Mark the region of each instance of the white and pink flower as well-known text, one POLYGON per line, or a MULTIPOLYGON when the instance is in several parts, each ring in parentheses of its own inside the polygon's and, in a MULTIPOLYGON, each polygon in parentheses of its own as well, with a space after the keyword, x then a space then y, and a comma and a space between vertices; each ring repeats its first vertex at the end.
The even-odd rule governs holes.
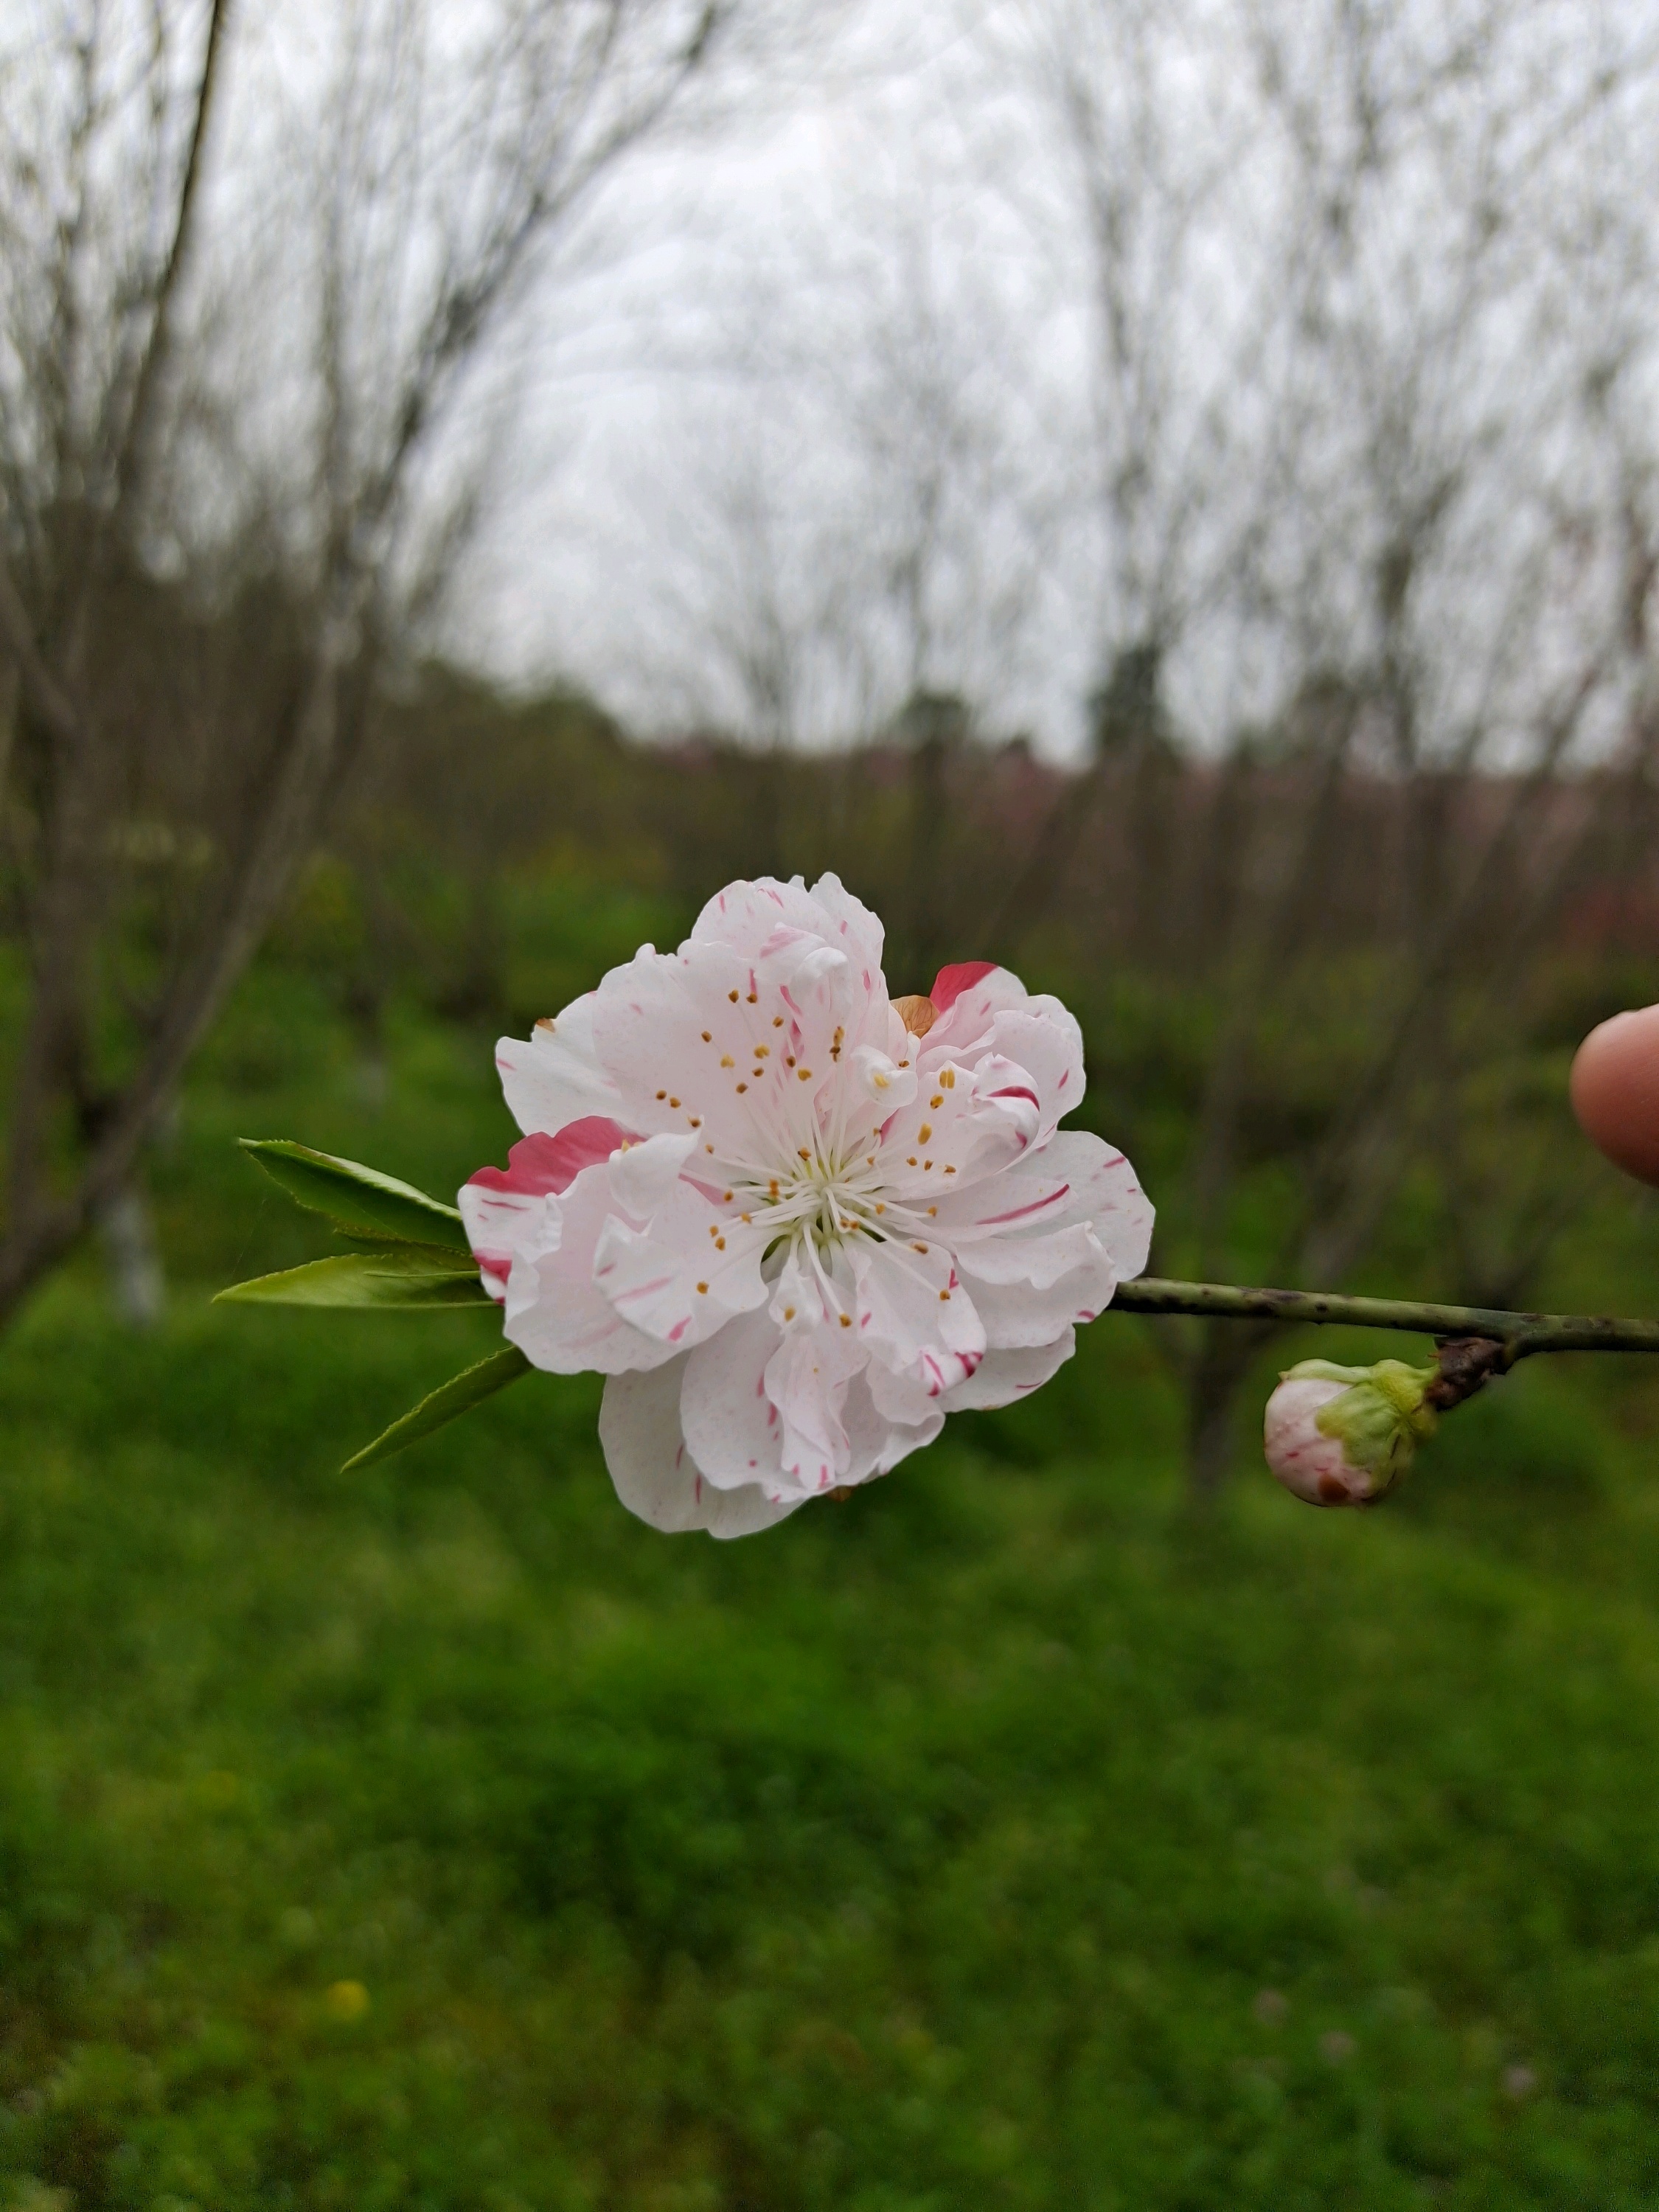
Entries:
POLYGON ((608 1375, 599 1432, 622 1501, 655 1527, 741 1535, 780 1520, 808 1498, 881 1475, 937 1435, 949 1411, 1003 1405, 1041 1385, 1073 1352, 1074 1324, 1092 1319, 1146 1263, 1153 1213, 1125 1158, 1096 1136, 1057 1129, 1085 1091, 1080 1031, 1064 1006, 984 961, 943 969, 927 999, 888 999, 878 919, 829 874, 817 883, 738 882, 710 902, 678 952, 641 951, 526 1041, 502 1040, 497 1056, 507 1103, 525 1133, 503 1170, 483 1169, 459 1195, 483 1284, 504 1307, 506 1335, 539 1368, 608 1375))

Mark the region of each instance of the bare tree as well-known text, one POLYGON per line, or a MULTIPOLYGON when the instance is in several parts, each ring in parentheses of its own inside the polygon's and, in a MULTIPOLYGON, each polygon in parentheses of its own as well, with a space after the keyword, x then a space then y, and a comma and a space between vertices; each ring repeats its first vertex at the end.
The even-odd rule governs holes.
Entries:
MULTIPOLYGON (((1514 1296, 1571 1200, 1547 1161, 1498 1243, 1474 1230, 1478 1177, 1460 1136, 1477 1078, 1490 1082, 1534 949, 1651 771, 1656 323, 1651 311, 1656 26, 1633 11, 1565 10, 1547 0, 1480 0, 1449 8, 1284 9, 1245 0, 1032 0, 1012 51, 1063 131, 1094 313, 1103 680, 1097 766, 1054 813, 1001 916, 1002 943, 1016 944, 1053 899, 1094 799, 1110 791, 1132 819, 1129 852, 1161 857, 1133 879, 1167 926, 1193 877, 1147 812, 1169 805, 1168 733, 1228 767, 1188 783, 1177 832, 1226 867, 1225 927, 1208 896, 1187 895, 1179 945, 1135 933, 1142 956, 1182 960, 1218 1007, 1190 1157, 1191 1211, 1165 1229, 1201 1273, 1234 1264, 1252 1122, 1298 1005, 1346 987, 1368 1038, 1342 1097, 1285 1148, 1279 1237, 1262 1263, 1279 1279, 1340 1279, 1370 1256, 1413 1164, 1435 1162, 1453 1253, 1514 1296), (1391 952, 1382 981, 1364 990, 1328 956, 1354 865, 1370 869, 1391 952), (1361 793, 1374 848, 1362 857, 1340 827, 1361 793)), ((1212 1487, 1231 1456, 1236 1390, 1261 1338, 1195 1324, 1182 1341, 1194 1480, 1212 1487)))
POLYGON ((196 1046, 260 940, 361 750, 380 672, 418 637, 475 514, 508 359, 512 314, 621 161, 671 119, 741 27, 738 0, 501 0, 460 11, 404 0, 356 0, 306 27, 248 0, 88 0, 49 15, 0 65, 0 680, 9 914, 25 950, 28 993, 9 1113, 0 1320, 123 1194, 196 1046))

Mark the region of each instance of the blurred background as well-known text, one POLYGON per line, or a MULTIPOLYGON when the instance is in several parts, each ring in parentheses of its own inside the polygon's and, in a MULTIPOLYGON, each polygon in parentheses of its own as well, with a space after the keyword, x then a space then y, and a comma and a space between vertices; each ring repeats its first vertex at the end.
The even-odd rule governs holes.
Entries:
MULTIPOLYGON (((956 958, 996 957, 1079 1012, 1091 1086, 1080 1118, 1127 1149, 1160 1209, 1156 1272, 1576 1310, 1659 1313, 1659 1203, 1591 1158, 1565 1107, 1571 1048, 1596 1019, 1659 991, 1659 10, 1626 0, 0 0, 0 2204, 9 2212, 317 2207, 437 2212, 957 2212, 957 2208, 1646 2207, 1659 2202, 1659 1376, 1613 1358, 1542 1361, 1454 1416, 1385 1513, 1310 1514, 1260 1470, 1260 1407, 1307 1333, 1105 1316, 1039 1399, 951 1428, 886 1482, 743 1545, 658 1537, 616 1504, 597 1448, 591 1381, 538 1377, 410 1455, 345 1478, 341 1460, 490 1340, 489 1318, 269 1316, 209 1307, 223 1283, 325 1248, 234 1151, 237 1135, 293 1135, 447 1193, 511 1141, 490 1054, 741 875, 834 869, 884 918, 896 993, 956 958)), ((1321 1332, 1328 1357, 1398 1348, 1321 1332)))

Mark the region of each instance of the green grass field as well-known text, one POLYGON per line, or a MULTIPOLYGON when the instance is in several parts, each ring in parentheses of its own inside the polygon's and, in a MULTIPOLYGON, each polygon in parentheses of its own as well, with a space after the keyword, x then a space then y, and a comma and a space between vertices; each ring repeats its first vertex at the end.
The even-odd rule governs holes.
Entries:
MULTIPOLYGON (((416 1452, 348 1478, 340 1461, 433 1382, 489 1346, 488 1316, 399 1319, 211 1310, 214 1286, 324 1243, 233 1151, 236 1134, 295 1134, 448 1188, 507 1141, 486 1043, 408 1018, 394 1027, 389 1103, 362 1103, 347 1041, 302 975, 272 966, 247 988, 200 1069, 156 1183, 176 1294, 166 1328, 136 1337, 108 1315, 94 1255, 56 1282, 0 1352, 0 2203, 19 2212, 303 2207, 481 2212, 956 2212, 956 2208, 1626 2208, 1659 2203, 1659 1375, 1563 1362, 1459 1414, 1398 1504, 1365 1517, 1310 1513, 1251 1471, 1207 1517, 1182 1499, 1177 1406, 1143 1324, 1106 1317, 1055 1385, 1014 1413, 964 1421, 882 1485, 734 1547, 653 1534, 617 1505, 595 1444, 596 1386, 536 1376, 416 1452)), ((1623 1202, 1565 1272, 1659 1310, 1654 1216, 1623 1202)))

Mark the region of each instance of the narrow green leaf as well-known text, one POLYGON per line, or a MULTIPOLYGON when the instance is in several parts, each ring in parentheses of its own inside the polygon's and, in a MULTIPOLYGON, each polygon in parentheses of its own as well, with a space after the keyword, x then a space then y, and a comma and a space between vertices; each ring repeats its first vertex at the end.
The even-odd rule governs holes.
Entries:
POLYGON ((341 1472, 356 1471, 397 1453, 436 1431, 531 1370, 531 1363, 519 1349, 509 1346, 461 1372, 434 1391, 346 1462, 341 1472))
POLYGON ((436 1243, 465 1251, 467 1241, 459 1211, 408 1184, 363 1165, 323 1153, 293 1141, 242 1139, 241 1146, 299 1204, 327 1217, 343 1230, 419 1243, 436 1243))
POLYGON ((471 1256, 437 1246, 387 1243, 338 1255, 230 1286, 218 1293, 216 1302, 240 1302, 310 1306, 392 1309, 453 1307, 490 1303, 471 1256))

